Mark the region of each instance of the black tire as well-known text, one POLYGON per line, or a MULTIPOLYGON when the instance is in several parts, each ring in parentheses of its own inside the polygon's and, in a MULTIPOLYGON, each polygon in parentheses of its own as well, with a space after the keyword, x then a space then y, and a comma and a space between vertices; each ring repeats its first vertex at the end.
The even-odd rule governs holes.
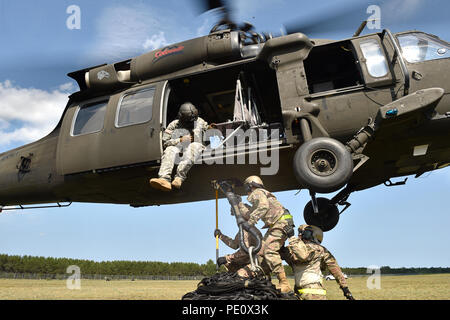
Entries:
POLYGON ((337 206, 331 203, 330 199, 322 198, 317 198, 317 202, 319 211, 318 214, 314 213, 312 201, 308 202, 304 209, 304 219, 306 223, 310 225, 314 225, 322 229, 323 233, 331 230, 338 224, 339 220, 339 210, 337 206))
POLYGON ((334 139, 325 137, 312 139, 302 144, 295 154, 293 164, 294 173, 298 182, 305 188, 318 193, 329 193, 337 191, 345 185, 351 178, 353 171, 353 162, 352 157, 343 144, 334 139))

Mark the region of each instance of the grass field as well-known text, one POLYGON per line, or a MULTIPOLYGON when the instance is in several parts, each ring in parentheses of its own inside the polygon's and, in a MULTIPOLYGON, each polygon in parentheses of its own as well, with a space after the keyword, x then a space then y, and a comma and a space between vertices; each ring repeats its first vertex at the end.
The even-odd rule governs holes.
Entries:
MULTIPOLYGON (((24 280, 0 279, 0 300, 57 300, 61 299, 68 300, 98 300, 180 300, 185 293, 195 290, 198 281, 131 281, 127 280, 115 281, 89 280, 81 280, 81 290, 70 290, 66 288, 66 281, 56 280, 24 280)), ((381 289, 375 289, 369 290, 366 285, 367 277, 356 277, 348 279, 349 287, 356 299, 365 300, 386 300, 393 299, 400 300, 429 299, 450 300, 450 274, 440 274, 438 275, 388 276, 381 276, 381 289)), ((332 300, 340 300, 344 298, 335 281, 326 281, 327 297, 332 300)), ((290 280, 292 287, 294 280, 290 280)))

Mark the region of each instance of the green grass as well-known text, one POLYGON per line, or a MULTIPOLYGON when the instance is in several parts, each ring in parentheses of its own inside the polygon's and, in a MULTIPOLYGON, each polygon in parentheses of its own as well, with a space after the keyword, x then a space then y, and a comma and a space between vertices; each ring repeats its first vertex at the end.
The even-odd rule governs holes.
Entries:
MULTIPOLYGON (((381 289, 367 289, 367 277, 356 277, 348 279, 349 288, 356 299, 367 300, 426 300, 430 299, 435 300, 450 300, 450 274, 439 274, 435 275, 419 275, 397 276, 381 276, 381 289)), ((335 281, 324 281, 324 285, 326 286, 328 299, 336 300, 345 299, 338 285, 335 281)))
MULTIPOLYGON (((70 290, 66 288, 66 281, 56 280, 24 280, 0 279, 0 300, 14 299, 19 300, 57 300, 61 299, 68 300, 94 300, 98 299, 107 300, 179 300, 185 293, 195 290, 199 281, 133 281, 127 280, 115 281, 93 280, 81 280, 81 290, 70 290)), ((450 300, 450 274, 433 275, 395 276, 381 276, 381 290, 374 289, 370 290, 366 287, 367 277, 356 277, 348 279, 349 287, 356 299, 378 300, 393 299, 399 300, 428 299, 450 300)), ((337 300, 345 299, 335 281, 324 281, 328 294, 328 299, 337 300)), ((294 284, 291 278, 290 283, 294 284)))

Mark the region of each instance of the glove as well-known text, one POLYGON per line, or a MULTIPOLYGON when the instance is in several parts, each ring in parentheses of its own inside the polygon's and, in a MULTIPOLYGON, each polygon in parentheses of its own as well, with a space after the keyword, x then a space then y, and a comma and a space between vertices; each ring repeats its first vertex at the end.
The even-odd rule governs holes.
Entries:
POLYGON ((221 229, 215 229, 214 233, 214 237, 215 237, 219 236, 219 238, 222 234, 220 230, 221 229))
POLYGON ((289 256, 289 251, 284 245, 280 248, 279 252, 282 259, 285 260, 284 257, 289 256))
POLYGON ((220 266, 227 263, 226 258, 224 257, 219 257, 217 260, 217 264, 220 268, 220 266))
POLYGON ((294 228, 290 225, 288 225, 283 228, 285 229, 283 229, 286 234, 288 238, 293 237, 295 234, 294 228))
POLYGON ((341 287, 341 288, 343 292, 345 297, 349 300, 355 300, 348 287, 341 287))
POLYGON ((228 199, 230 203, 230 204, 235 205, 237 206, 241 201, 242 203, 242 199, 241 196, 238 195, 233 193, 234 194, 229 195, 229 199, 228 199))
POLYGON ((287 224, 283 229, 287 236, 289 238, 295 235, 294 226, 295 228, 295 226, 292 220, 289 220, 288 226, 287 224))

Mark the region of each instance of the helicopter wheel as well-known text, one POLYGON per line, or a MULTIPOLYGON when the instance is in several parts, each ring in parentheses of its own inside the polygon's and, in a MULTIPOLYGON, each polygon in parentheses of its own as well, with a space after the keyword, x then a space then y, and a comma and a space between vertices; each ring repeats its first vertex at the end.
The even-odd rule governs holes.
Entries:
POLYGON ((334 139, 326 137, 322 137, 312 139, 303 143, 295 154, 293 163, 294 173, 299 183, 305 188, 318 193, 329 193, 337 191, 347 183, 351 177, 353 172, 353 162, 352 157, 343 144, 334 139))
POLYGON ((339 212, 338 207, 334 204, 327 198, 317 198, 317 203, 319 212, 315 213, 313 208, 312 201, 308 202, 304 209, 304 219, 307 224, 313 225, 321 228, 323 232, 331 231, 337 224, 339 220, 339 212))

